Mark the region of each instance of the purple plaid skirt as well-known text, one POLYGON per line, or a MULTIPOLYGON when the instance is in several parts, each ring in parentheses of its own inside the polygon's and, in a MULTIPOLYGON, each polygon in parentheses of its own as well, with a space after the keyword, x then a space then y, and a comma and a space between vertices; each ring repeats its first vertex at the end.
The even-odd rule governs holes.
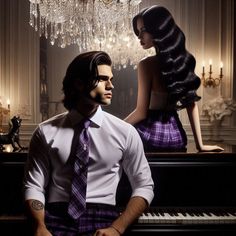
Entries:
POLYGON ((109 227, 114 220, 119 216, 119 212, 117 210, 115 206, 103 204, 95 204, 87 203, 86 208, 87 208, 84 214, 82 214, 80 218, 76 221, 75 221, 68 215, 67 211, 68 207, 68 203, 62 202, 58 202, 54 203, 50 203, 46 205, 45 212, 45 221, 47 228, 52 234, 54 236, 92 236, 98 228, 99 229, 109 227))
POLYGON ((166 151, 170 152, 181 151, 186 151, 187 137, 185 132, 179 119, 179 117, 176 111, 172 111, 166 112, 168 111, 154 110, 149 110, 147 118, 136 124, 135 126, 143 142, 144 147, 145 151, 166 151))

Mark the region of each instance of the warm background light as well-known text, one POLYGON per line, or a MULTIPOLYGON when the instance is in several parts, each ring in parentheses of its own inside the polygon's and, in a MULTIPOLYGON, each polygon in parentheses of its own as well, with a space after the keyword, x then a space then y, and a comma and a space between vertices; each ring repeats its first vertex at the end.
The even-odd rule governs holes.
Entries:
POLYGON ((10 99, 7 99, 7 107, 10 111, 10 99))

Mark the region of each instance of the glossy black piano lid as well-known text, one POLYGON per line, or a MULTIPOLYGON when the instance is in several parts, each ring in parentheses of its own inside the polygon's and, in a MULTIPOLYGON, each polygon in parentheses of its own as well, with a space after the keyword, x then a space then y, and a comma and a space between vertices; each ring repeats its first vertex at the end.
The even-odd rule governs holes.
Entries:
MULTIPOLYGON (((152 172, 153 179, 155 183, 155 196, 151 206, 175 207, 182 206, 201 206, 211 207, 218 206, 236 207, 236 186, 235 182, 236 178, 236 146, 222 144, 226 151, 219 153, 198 153, 190 143, 187 153, 146 153, 152 172)), ((26 159, 27 153, 22 152, 20 153, 0 153, 0 186, 5 189, 10 190, 2 192, 0 208, 1 212, 5 212, 6 209, 9 210, 8 204, 5 204, 7 199, 9 201, 13 212, 22 211, 22 205, 21 200, 22 196, 21 184, 24 164, 26 159)), ((123 206, 127 203, 131 190, 126 178, 123 177, 118 189, 117 198, 117 204, 123 206)))
MULTIPOLYGON (((155 185, 155 196, 151 205, 157 207, 236 207, 236 186, 235 182, 236 178, 236 162, 234 145, 231 150, 227 149, 220 153, 199 153, 190 151, 186 153, 147 153, 147 158, 151 167, 152 175, 155 185)), ((120 183, 117 195, 117 204, 123 206, 127 200, 131 191, 125 176, 120 183)))

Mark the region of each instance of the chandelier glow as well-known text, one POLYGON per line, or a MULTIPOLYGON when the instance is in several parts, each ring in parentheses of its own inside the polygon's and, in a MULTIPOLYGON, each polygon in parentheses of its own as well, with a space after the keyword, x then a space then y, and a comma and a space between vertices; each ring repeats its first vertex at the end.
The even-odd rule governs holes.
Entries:
POLYGON ((135 67, 141 58, 151 53, 151 51, 144 51, 140 46, 138 41, 131 28, 131 24, 133 16, 138 13, 141 0, 30 0, 30 25, 38 31, 40 36, 44 35, 45 37, 49 39, 52 45, 56 44, 60 47, 64 48, 68 45, 77 44, 79 53, 84 51, 97 50, 105 50, 112 58, 115 69, 121 69, 121 66, 125 67, 129 64, 135 67))

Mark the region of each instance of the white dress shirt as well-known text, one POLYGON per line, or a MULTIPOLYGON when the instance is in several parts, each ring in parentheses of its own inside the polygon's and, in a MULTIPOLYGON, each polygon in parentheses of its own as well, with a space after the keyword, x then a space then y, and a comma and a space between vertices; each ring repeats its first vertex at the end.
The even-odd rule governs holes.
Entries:
MULTIPOLYGON (((122 168, 126 173, 132 187, 132 196, 139 196, 144 198, 150 204, 153 198, 153 189, 154 185, 151 175, 150 168, 145 156, 143 149, 143 145, 138 133, 133 126, 114 116, 104 111, 99 107, 96 113, 90 118, 91 122, 90 126, 88 130, 90 138, 88 175, 87 180, 87 189, 86 202, 95 203, 102 203, 115 205, 116 190, 122 173, 122 168)), ((73 166, 69 159, 74 131, 73 127, 83 118, 77 111, 73 110, 58 115, 40 124, 35 131, 31 139, 28 158, 25 168, 24 188, 25 200, 30 199, 35 199, 40 201, 45 204, 45 201, 50 202, 68 202, 70 197, 72 174, 73 176, 73 166), (47 195, 49 199, 45 200, 45 195, 46 187, 48 191, 47 195)))

